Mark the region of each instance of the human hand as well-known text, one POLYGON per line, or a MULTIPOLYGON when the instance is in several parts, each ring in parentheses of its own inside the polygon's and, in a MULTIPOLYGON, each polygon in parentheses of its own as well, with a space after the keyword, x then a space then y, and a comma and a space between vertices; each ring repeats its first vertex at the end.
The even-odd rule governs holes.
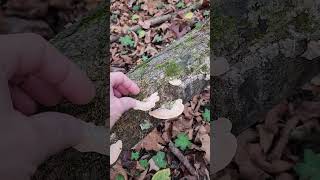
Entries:
POLYGON ((115 123, 121 116, 124 112, 134 107, 135 107, 137 99, 136 101, 135 99, 128 97, 123 97, 130 94, 137 95, 140 91, 140 90, 136 83, 135 83, 127 77, 127 76, 120 72, 112 72, 110 75, 110 128, 112 128, 115 123))
POLYGON ((34 114, 37 110, 39 104, 50 106, 58 104, 64 98, 76 104, 86 104, 92 99, 95 93, 94 87, 86 75, 82 72, 70 61, 38 35, 30 34, 18 34, 16 35, 0 35, 0 52, 1 56, 0 63, 0 135, 0 179, 21 180, 30 179, 39 164, 51 155, 56 153, 64 149, 78 144, 82 140, 84 126, 84 122, 66 114, 49 112, 34 114))

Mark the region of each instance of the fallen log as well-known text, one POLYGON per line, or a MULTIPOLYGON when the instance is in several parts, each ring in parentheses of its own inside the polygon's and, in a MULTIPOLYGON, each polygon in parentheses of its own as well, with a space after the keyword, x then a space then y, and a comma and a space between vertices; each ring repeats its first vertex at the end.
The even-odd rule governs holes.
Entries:
MULTIPOLYGON (((212 77, 211 86, 213 106, 213 110, 215 117, 228 117, 233 123, 233 132, 237 134, 257 122, 259 118, 263 118, 263 114, 276 104, 293 93, 298 87, 302 85, 315 75, 320 72, 320 65, 319 56, 314 56, 312 60, 306 59, 304 53, 310 50, 310 41, 316 40, 320 40, 319 21, 319 11, 315 9, 319 6, 319 2, 313 0, 309 3, 302 3, 298 0, 288 1, 252 1, 242 0, 236 2, 232 0, 219 0, 214 4, 214 8, 212 20, 211 43, 211 58, 214 60, 223 58, 227 60, 230 66, 229 71, 221 75, 212 77)), ((319 47, 316 51, 320 51, 319 47)))
MULTIPOLYGON (((154 57, 148 62, 138 66, 127 74, 132 80, 136 81, 142 92, 135 98, 142 100, 147 97, 156 92, 159 92, 160 100, 157 104, 156 108, 165 103, 178 99, 182 99, 184 103, 190 100, 192 96, 201 92, 209 82, 209 70, 210 66, 209 49, 210 24, 206 23, 201 29, 193 31, 186 35, 182 38, 174 42, 163 51, 154 57), (183 82, 181 86, 173 86, 168 82, 173 79, 179 79, 183 82)), ((122 116, 120 120, 116 123, 111 132, 115 134, 113 141, 120 139, 123 141, 123 149, 127 150, 131 148, 143 138, 152 128, 149 130, 140 130, 140 124, 147 120, 151 122, 154 129, 163 120, 152 118, 147 112, 135 110, 130 110, 122 116)))

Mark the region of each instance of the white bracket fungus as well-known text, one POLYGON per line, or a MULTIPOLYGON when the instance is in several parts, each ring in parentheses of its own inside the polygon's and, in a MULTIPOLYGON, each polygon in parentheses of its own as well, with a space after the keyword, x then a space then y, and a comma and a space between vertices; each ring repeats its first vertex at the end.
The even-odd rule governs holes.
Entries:
POLYGON ((156 92, 154 93, 147 98, 142 101, 138 101, 137 99, 136 106, 136 107, 132 108, 136 110, 148 111, 154 107, 157 101, 158 102, 160 99, 159 95, 158 97, 158 92, 156 92))
POLYGON ((170 119, 178 117, 179 115, 183 113, 184 109, 184 105, 182 103, 182 99, 176 99, 172 105, 172 103, 163 105, 160 108, 153 111, 149 112, 149 115, 154 117, 158 119, 170 119), (166 107, 169 105, 171 107, 166 107))

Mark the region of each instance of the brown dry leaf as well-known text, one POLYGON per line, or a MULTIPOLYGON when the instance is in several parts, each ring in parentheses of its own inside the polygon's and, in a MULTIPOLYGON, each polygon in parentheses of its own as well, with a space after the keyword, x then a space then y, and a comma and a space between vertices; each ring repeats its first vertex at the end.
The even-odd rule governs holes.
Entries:
POLYGON ((281 117, 285 114, 287 114, 289 110, 288 104, 287 102, 283 102, 275 106, 267 113, 264 125, 266 129, 270 130, 271 131, 275 134, 278 132, 278 126, 277 124, 280 120, 281 122, 281 117))
POLYGON ((139 20, 138 23, 143 29, 149 29, 151 25, 151 22, 148 20, 145 21, 139 20))
POLYGON ((164 23, 163 23, 158 27, 164 32, 170 27, 170 23, 166 22, 164 23))
POLYGON ((177 39, 181 38, 183 36, 190 31, 191 28, 189 27, 191 26, 187 26, 189 25, 183 22, 183 23, 176 22, 172 22, 171 26, 169 28, 176 36, 177 39))
POLYGON ((210 136, 207 134, 202 135, 200 136, 200 140, 202 144, 201 148, 204 152, 205 150, 205 158, 207 163, 210 163, 210 136))
POLYGON ((293 166, 293 164, 286 161, 280 160, 275 160, 270 163, 266 161, 266 157, 261 148, 259 144, 250 144, 249 149, 250 154, 252 161, 254 161, 257 166, 263 170, 269 173, 279 173, 284 172, 292 168, 293 166))
POLYGON ((152 157, 148 162, 149 162, 149 171, 153 170, 158 171, 160 169, 155 163, 152 157))
POLYGON ((274 136, 276 135, 274 134, 270 131, 268 131, 268 130, 263 127, 265 126, 259 125, 257 127, 259 133, 260 139, 260 144, 262 148, 264 153, 267 153, 270 149, 272 145, 274 136))
POLYGON ((276 176, 276 179, 274 180, 295 180, 295 178, 292 174, 286 173, 281 173, 280 175, 276 176))
POLYGON ((146 169, 146 171, 145 169, 137 179, 138 180, 144 180, 148 172, 148 169, 146 169))
POLYGON ((148 151, 154 150, 155 151, 159 151, 163 149, 164 147, 160 144, 165 144, 165 142, 162 138, 160 133, 156 130, 158 129, 154 129, 154 130, 150 132, 147 136, 136 145, 135 146, 133 149, 137 151, 141 151, 139 150, 144 149, 148 151))
POLYGON ((186 132, 190 129, 192 129, 193 120, 191 119, 189 120, 182 117, 179 117, 178 120, 174 121, 172 125, 172 136, 174 137, 178 136, 176 135, 182 132, 186 132))
POLYGON ((128 176, 126 170, 124 169, 123 168, 120 162, 117 163, 111 168, 110 177, 111 180, 116 180, 116 177, 119 173, 120 174, 126 179, 124 180, 128 180, 128 176))
POLYGON ((151 30, 147 31, 146 31, 145 35, 144 42, 147 44, 151 43, 151 30))
POLYGON ((320 41, 311 41, 308 43, 308 47, 307 49, 303 55, 300 57, 303 57, 309 60, 312 60, 320 56, 320 41))

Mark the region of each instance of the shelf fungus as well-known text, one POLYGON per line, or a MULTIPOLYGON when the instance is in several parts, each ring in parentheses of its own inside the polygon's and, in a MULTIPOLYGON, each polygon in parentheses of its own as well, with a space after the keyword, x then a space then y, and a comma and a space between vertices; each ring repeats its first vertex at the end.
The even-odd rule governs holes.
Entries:
POLYGON ((73 147, 81 152, 96 152, 101 154, 108 155, 108 150, 107 137, 109 133, 107 129, 105 127, 101 126, 96 126, 95 124, 91 123, 85 123, 84 136, 80 144, 79 144, 73 147))
POLYGON ((182 83, 183 82, 179 79, 172 79, 174 80, 170 80, 169 83, 170 84, 174 86, 180 86, 182 83))
POLYGON ((178 99, 174 101, 163 105, 160 108, 149 112, 149 115, 158 119, 170 119, 175 118, 182 114, 184 110, 184 106, 182 102, 182 99, 178 99))
POLYGON ((225 118, 219 118, 218 120, 214 121, 213 122, 213 138, 211 142, 213 142, 213 158, 214 160, 212 165, 213 173, 215 173, 225 168, 232 160, 236 152, 237 148, 237 140, 235 136, 231 133, 232 124, 229 119, 225 118))
POLYGON ((158 97, 158 92, 156 92, 154 93, 147 98, 142 101, 138 101, 137 99, 136 105, 137 106, 133 108, 136 110, 148 111, 150 110, 155 106, 156 102, 158 102, 160 99, 159 95, 158 97))
POLYGON ((118 141, 110 146, 110 165, 114 164, 117 160, 121 153, 122 149, 122 142, 123 141, 119 140, 118 141))

